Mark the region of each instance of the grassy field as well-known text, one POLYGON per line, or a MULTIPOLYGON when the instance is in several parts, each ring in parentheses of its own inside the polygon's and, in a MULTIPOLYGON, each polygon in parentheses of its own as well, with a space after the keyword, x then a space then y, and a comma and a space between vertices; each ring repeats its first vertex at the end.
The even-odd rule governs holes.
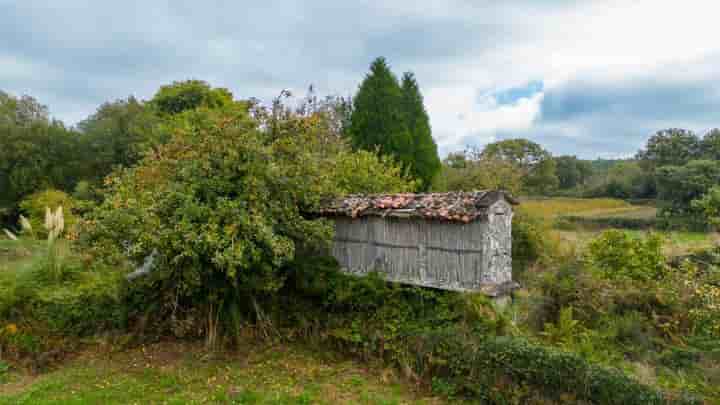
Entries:
MULTIPOLYGON (((540 198, 521 201, 518 211, 540 217, 553 222, 559 218, 568 216, 595 219, 611 218, 652 219, 657 215, 656 207, 645 205, 632 205, 622 200, 605 198, 593 199, 565 198, 540 198)), ((720 242, 720 236, 716 233, 673 231, 662 232, 666 240, 665 249, 666 253, 672 256, 683 255, 698 250, 712 247, 720 242)), ((596 235, 600 231, 596 229, 585 229, 581 226, 556 231, 564 244, 581 247, 596 235)), ((626 231, 630 233, 639 235, 647 231, 631 230, 626 231)))
POLYGON ((209 354, 199 346, 176 343, 164 343, 118 352, 94 350, 83 353, 56 370, 37 377, 21 373, 11 373, 6 383, 0 386, 0 404, 159 404, 439 404, 445 402, 425 394, 398 377, 393 370, 359 364, 351 360, 334 356, 331 352, 292 345, 271 345, 254 341, 245 343, 236 353, 209 354))
MULTIPOLYGON (((36 376, 22 370, 7 370, 7 364, 0 359, 0 405, 8 404, 203 404, 207 403, 250 404, 405 404, 416 403, 435 404, 443 402, 420 391, 412 384, 396 375, 394 371, 377 366, 369 366, 338 356, 327 350, 318 350, 298 345, 275 345, 249 340, 237 352, 220 354, 207 352, 199 345, 175 343, 165 343, 128 350, 92 349, 76 355, 49 372, 36 376)), ((43 260, 45 242, 19 242, 0 239, 0 288, 12 283, 43 260)))
POLYGON ((546 218, 554 218, 561 215, 596 214, 611 212, 617 213, 633 209, 634 206, 622 200, 606 198, 591 199, 569 198, 531 198, 521 200, 520 204, 518 209, 522 212, 546 218))

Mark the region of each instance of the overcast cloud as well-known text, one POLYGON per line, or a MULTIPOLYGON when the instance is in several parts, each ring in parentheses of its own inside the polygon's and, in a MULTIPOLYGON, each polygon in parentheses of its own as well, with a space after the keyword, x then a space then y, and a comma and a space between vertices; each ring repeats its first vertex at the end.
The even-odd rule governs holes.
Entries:
POLYGON ((397 73, 414 70, 422 87, 435 136, 442 153, 519 135, 544 144, 555 154, 571 153, 584 157, 619 157, 633 154, 652 131, 667 127, 683 127, 702 132, 720 124, 720 42, 716 38, 716 20, 720 7, 716 1, 530 1, 306 1, 244 2, 126 1, 65 1, 0 0, 0 89, 16 94, 29 94, 49 105, 53 115, 72 125, 92 113, 101 102, 133 95, 147 100, 161 84, 194 77, 231 89, 238 98, 253 97, 268 100, 287 87, 301 95, 311 82, 321 93, 347 95, 355 91, 373 57, 385 56, 397 73))

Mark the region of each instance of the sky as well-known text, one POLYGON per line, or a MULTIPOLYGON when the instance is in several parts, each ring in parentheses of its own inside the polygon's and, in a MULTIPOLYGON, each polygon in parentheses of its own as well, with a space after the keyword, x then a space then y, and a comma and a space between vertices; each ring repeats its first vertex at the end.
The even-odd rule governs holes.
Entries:
POLYGON ((320 94, 353 95, 375 56, 384 56, 398 76, 412 70, 420 83, 440 155, 508 138, 525 137, 541 144, 554 154, 572 154, 584 158, 615 158, 632 156, 652 133, 662 128, 683 127, 702 134, 720 123, 720 42, 716 39, 720 1, 672 0, 595 1, 587 0, 473 0, 441 1, 408 0, 300 1, 158 1, 0 0, 0 89, 16 95, 29 94, 50 107, 51 115, 73 125, 94 112, 101 103, 133 95, 148 100, 161 85, 177 80, 202 79, 214 86, 229 88, 237 98, 255 97, 268 102, 286 88, 301 96, 311 83, 320 94))

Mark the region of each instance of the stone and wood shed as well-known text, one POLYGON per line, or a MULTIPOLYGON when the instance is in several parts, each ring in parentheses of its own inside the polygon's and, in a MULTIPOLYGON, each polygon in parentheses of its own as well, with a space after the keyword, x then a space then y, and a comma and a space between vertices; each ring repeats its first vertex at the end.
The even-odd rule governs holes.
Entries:
POLYGON ((517 286, 512 280, 511 245, 511 223, 516 200, 503 191, 478 191, 441 193, 374 195, 352 195, 323 204, 320 214, 334 220, 335 236, 331 252, 346 272, 360 276, 375 270, 382 273, 388 280, 421 286, 460 291, 480 291, 492 297, 502 297, 517 286))

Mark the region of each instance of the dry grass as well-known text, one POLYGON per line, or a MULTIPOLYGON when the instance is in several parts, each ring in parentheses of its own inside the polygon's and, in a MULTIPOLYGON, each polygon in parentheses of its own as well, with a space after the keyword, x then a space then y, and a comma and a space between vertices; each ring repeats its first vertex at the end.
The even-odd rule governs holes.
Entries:
POLYGON ((570 198, 543 198, 541 199, 530 199, 522 200, 518 208, 521 211, 531 215, 551 219, 558 216, 565 215, 576 215, 580 213, 587 214, 598 213, 617 212, 637 208, 622 200, 607 198, 590 199, 570 198))
POLYGON ((577 216, 591 218, 601 218, 605 217, 622 218, 627 218, 650 219, 657 217, 657 208, 650 206, 631 206, 628 207, 604 210, 594 210, 582 212, 575 214, 577 216))
MULTIPOLYGON (((680 231, 661 232, 665 239, 663 250, 666 255, 671 257, 687 255, 693 252, 712 248, 720 243, 720 236, 716 233, 688 232, 680 231)), ((578 251, 582 251, 589 241, 596 237, 600 231, 576 230, 570 231, 563 230, 556 231, 565 247, 574 247, 578 251)), ((626 230, 624 231, 638 237, 642 236, 648 231, 626 230)))
MULTIPOLYGON (((606 198, 591 199, 569 198, 539 198, 523 200, 518 207, 518 211, 550 221, 550 223, 559 217, 566 216, 573 216, 591 218, 631 218, 650 219, 656 216, 657 211, 656 207, 632 205, 622 200, 606 198)), ((671 231, 673 232, 662 232, 666 239, 664 250, 667 255, 672 256, 684 255, 699 250, 710 248, 720 243, 720 236, 715 233, 691 232, 671 231)), ((547 237, 559 238, 561 247, 569 252, 581 251, 588 241, 595 237, 602 230, 591 230, 579 228, 575 230, 555 230, 547 237)), ((630 230, 625 230, 639 237, 646 231, 630 230)))

